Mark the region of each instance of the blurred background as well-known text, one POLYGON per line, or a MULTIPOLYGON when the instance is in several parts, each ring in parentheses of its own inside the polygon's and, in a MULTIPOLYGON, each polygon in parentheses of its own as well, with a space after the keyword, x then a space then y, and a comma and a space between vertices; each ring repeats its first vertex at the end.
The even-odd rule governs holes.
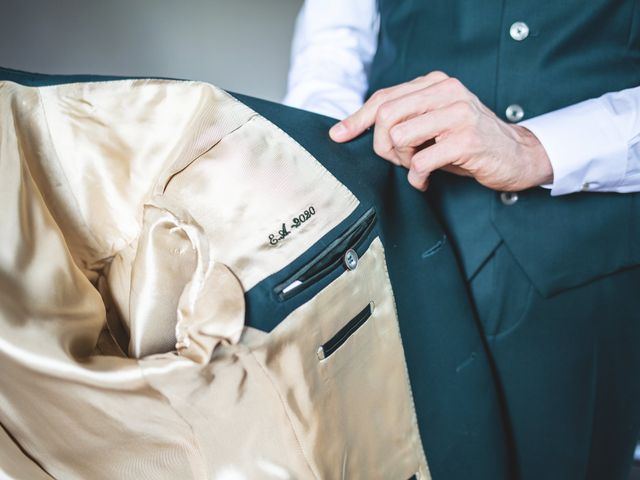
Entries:
POLYGON ((98 1, 76 0, 0 0, 0 66, 43 73, 78 73, 172 77, 206 81, 226 89, 280 102, 285 92, 291 38, 296 16, 303 0, 191 0, 187 1, 155 0, 120 0, 98 1))

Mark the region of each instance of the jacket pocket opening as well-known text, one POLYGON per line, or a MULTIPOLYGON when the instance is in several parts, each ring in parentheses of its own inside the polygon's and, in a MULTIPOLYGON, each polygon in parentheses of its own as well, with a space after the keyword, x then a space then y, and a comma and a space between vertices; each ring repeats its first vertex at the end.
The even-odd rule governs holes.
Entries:
POLYGON ((322 361, 329 357, 332 354, 350 338, 371 316, 374 309, 374 302, 371 302, 335 334, 332 338, 325 343, 319 346, 317 353, 318 359, 322 361))
MULTIPOLYGON (((349 250, 354 250, 360 246, 372 229, 376 221, 376 210, 372 208, 366 212, 350 227, 327 247, 309 262, 284 281, 274 287, 274 293, 281 302, 293 297, 305 289, 319 281, 344 262, 345 256, 349 250)), ((345 264, 345 269, 352 268, 345 264)))

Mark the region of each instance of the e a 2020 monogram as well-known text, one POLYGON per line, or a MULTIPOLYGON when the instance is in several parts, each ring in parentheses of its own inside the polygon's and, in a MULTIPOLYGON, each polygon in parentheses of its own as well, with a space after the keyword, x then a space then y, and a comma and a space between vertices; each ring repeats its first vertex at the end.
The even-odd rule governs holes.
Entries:
POLYGON ((313 206, 310 207, 297 216, 292 218, 290 222, 281 223, 283 224, 276 234, 269 234, 269 244, 273 246, 277 245, 281 241, 289 235, 295 229, 299 228, 313 216, 317 213, 313 206))

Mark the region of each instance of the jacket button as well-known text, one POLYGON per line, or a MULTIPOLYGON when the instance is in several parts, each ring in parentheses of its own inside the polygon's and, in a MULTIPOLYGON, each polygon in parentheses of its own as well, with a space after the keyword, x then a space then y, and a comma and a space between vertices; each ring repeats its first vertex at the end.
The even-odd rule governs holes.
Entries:
POLYGON ((344 256, 344 263, 347 269, 349 270, 353 270, 357 267, 358 263, 358 256, 354 249, 348 249, 344 256))
POLYGON ((524 116, 524 111, 522 107, 517 104, 511 104, 506 108, 505 113, 507 120, 513 123, 520 121, 524 116))
POLYGON ((503 204, 507 206, 510 206, 515 204, 518 200, 518 194, 515 192, 502 192, 500 195, 500 199, 503 204))
POLYGON ((527 24, 523 22, 519 21, 513 23, 510 28, 509 32, 512 39, 518 41, 523 41, 528 37, 529 33, 529 28, 527 24))

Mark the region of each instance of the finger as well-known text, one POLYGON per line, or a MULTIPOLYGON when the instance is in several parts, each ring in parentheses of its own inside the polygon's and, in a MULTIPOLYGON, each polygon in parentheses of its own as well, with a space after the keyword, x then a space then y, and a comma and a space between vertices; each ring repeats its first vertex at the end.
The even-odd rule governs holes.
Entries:
POLYGON ((409 93, 389 101, 380 106, 376 123, 385 125, 390 128, 404 120, 432 111, 443 108, 458 102, 466 102, 471 105, 472 94, 463 86, 461 82, 454 78, 447 78, 445 80, 428 85, 423 88, 409 93))
POLYGON ((432 172, 436 170, 452 164, 460 160, 461 152, 457 142, 448 138, 440 142, 436 143, 430 147, 424 149, 415 154, 412 160, 408 176, 409 183, 416 188, 423 191, 427 189, 428 179, 432 172))
MULTIPOLYGON (((457 79, 448 77, 446 79, 433 83, 425 87, 384 103, 379 108, 375 120, 374 149, 378 155, 399 164, 408 167, 408 163, 416 150, 416 146, 423 143, 433 137, 424 138, 419 142, 412 144, 399 144, 394 141, 391 131, 398 124, 414 117, 449 106, 456 103, 460 103, 461 116, 466 113, 464 106, 471 105, 470 99, 472 95, 457 79)), ((415 133, 420 133, 419 128, 415 133)))
POLYGON ((397 154, 402 165, 408 166, 416 151, 422 149, 429 142, 448 133, 464 126, 472 120, 473 113, 472 108, 466 102, 456 102, 443 108, 437 109, 409 119, 393 126, 389 132, 389 136, 392 148, 397 154))
POLYGON ((393 126, 390 132, 390 136, 395 148, 416 147, 431 139, 443 134, 468 125, 473 122, 474 116, 473 107, 465 102, 456 102, 452 104, 408 119, 393 126))
POLYGON ((396 152, 396 158, 397 164, 409 169, 411 165, 411 160, 416 153, 421 150, 435 144, 435 139, 433 138, 428 140, 422 144, 415 147, 394 147, 394 151, 396 152))
MULTIPOLYGON (((434 82, 421 89, 413 91, 382 104, 378 109, 375 120, 375 127, 373 143, 375 152, 380 156, 408 168, 411 157, 415 154, 417 144, 410 145, 406 144, 400 145, 394 142, 390 132, 396 125, 409 119, 451 104, 466 96, 464 87, 460 88, 454 88, 451 82, 455 80, 455 85, 462 85, 457 80, 448 77, 443 80, 434 82)), ((430 139, 426 138, 420 144, 430 139)))
POLYGON ((349 141, 358 136, 374 124, 379 107, 384 103, 409 93, 447 78, 446 74, 439 72, 433 72, 423 77, 419 77, 409 82, 392 87, 376 91, 365 103, 361 108, 340 122, 336 124, 330 129, 329 133, 332 140, 341 143, 349 141))

